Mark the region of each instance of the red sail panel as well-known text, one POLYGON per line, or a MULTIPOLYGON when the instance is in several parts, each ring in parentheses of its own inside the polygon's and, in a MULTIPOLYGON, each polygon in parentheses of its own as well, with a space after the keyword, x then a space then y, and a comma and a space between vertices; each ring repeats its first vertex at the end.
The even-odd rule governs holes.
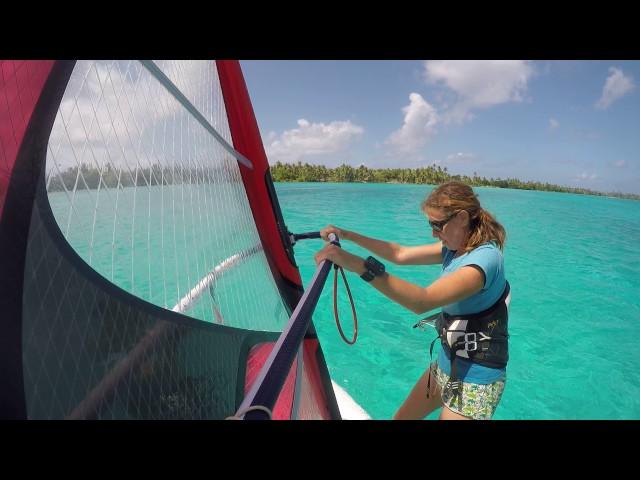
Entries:
POLYGON ((235 149, 249 159, 253 165, 253 170, 240 164, 240 170, 259 234, 268 257, 273 259, 277 268, 281 275, 291 282, 297 285, 302 285, 302 281, 298 270, 289 260, 283 247, 265 181, 269 166, 245 82, 238 61, 218 61, 217 64, 221 86, 227 111, 228 121, 235 149))
POLYGON ((329 411, 327 407, 328 401, 325 394, 318 364, 318 357, 319 343, 317 339, 307 339, 303 342, 304 358, 304 369, 300 395, 300 403, 298 413, 298 419, 304 420, 308 419, 317 420, 328 420, 332 419, 329 411))
POLYGON ((35 61, 1 60, 0 65, 0 125, 0 217, 2 214, 9 183, 19 149, 23 141, 26 129, 45 82, 55 61, 35 61))

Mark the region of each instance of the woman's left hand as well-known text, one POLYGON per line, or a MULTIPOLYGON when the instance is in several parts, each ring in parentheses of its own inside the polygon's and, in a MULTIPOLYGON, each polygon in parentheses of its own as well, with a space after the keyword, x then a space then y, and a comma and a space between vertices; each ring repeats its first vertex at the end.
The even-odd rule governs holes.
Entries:
POLYGON ((326 259, 331 261, 335 264, 344 268, 345 270, 357 273, 362 273, 364 270, 364 261, 362 258, 352 254, 337 246, 332 244, 328 244, 315 254, 314 258, 317 265, 326 259))

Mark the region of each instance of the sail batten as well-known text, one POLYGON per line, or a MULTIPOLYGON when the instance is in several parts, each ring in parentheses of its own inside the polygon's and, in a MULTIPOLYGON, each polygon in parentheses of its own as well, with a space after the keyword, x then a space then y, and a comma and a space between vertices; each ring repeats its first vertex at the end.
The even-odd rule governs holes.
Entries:
POLYGON ((194 107, 184 95, 171 81, 153 61, 141 61, 142 65, 149 70, 154 77, 167 88, 167 89, 183 106, 186 110, 190 112, 203 127, 209 131, 219 143, 241 163, 248 168, 253 168, 252 163, 245 156, 233 149, 219 133, 215 129, 200 112, 199 110, 194 107))

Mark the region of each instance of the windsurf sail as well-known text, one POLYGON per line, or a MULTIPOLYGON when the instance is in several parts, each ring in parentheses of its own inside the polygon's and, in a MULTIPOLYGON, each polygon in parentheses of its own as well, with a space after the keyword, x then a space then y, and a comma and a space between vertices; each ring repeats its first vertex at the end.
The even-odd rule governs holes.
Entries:
MULTIPOLYGON (((269 171, 268 164, 238 61, 127 61, 0 61, 0 407, 1 418, 61 419, 223 419, 236 412, 249 392, 304 292, 269 171)), ((272 414, 273 419, 337 419, 341 416, 320 345, 311 322, 296 347, 295 358, 288 363, 272 414)))

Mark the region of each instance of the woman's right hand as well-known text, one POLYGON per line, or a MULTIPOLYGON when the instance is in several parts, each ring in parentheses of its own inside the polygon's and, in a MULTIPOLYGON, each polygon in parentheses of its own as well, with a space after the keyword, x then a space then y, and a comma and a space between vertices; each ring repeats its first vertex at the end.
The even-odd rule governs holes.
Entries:
POLYGON ((332 225, 328 225, 328 226, 320 230, 320 234, 322 239, 329 242, 328 235, 333 233, 341 240, 346 239, 347 230, 341 229, 337 227, 332 225))

